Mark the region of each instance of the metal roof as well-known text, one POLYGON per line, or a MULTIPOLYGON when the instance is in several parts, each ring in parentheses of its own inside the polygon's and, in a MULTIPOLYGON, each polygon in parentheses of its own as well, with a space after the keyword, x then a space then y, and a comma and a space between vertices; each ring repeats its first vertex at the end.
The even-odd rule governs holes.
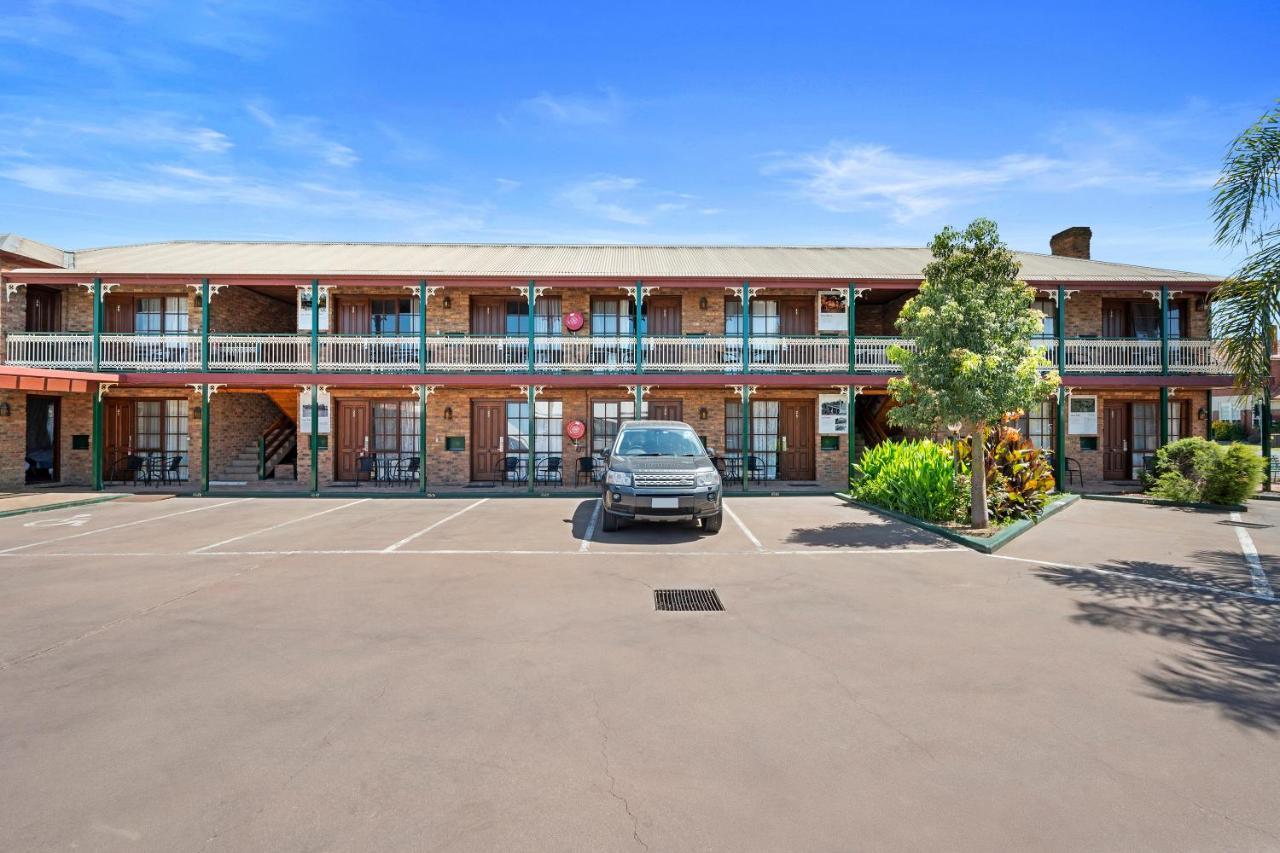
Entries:
MULTIPOLYGON (((176 241, 79 250, 67 253, 66 268, 85 275, 266 276, 322 277, 327 276, 375 276, 484 278, 571 278, 776 280, 781 279, 848 281, 896 279, 920 280, 922 267, 932 258, 927 248, 758 246, 455 244, 176 241)), ((1040 282, 1219 282, 1221 277, 1118 263, 1018 252, 1024 279, 1040 282)))

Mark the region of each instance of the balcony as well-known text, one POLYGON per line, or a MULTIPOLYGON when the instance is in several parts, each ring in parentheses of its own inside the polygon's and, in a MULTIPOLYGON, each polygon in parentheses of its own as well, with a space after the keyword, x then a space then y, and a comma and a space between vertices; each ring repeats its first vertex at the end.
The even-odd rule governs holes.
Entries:
MULTIPOLYGON (((526 373, 530 365, 528 336, 432 335, 426 338, 425 360, 421 357, 419 336, 359 336, 320 334, 316 359, 319 372, 418 373, 425 362, 427 373, 526 373)), ((534 371, 549 373, 742 373, 744 341, 738 336, 648 336, 638 344, 633 337, 538 336, 533 341, 534 371)), ((306 334, 213 334, 209 335, 209 367, 210 371, 260 373, 312 372, 311 337, 306 334)), ((200 335, 107 334, 101 335, 101 369, 122 372, 196 372, 202 367, 200 335)), ((842 336, 751 336, 748 345, 749 371, 756 373, 846 373, 849 369, 849 341, 842 336)), ((1137 339, 1072 338, 1066 341, 1065 361, 1067 374, 1159 374, 1161 370, 1161 341, 1137 339)), ((87 333, 21 333, 8 334, 4 359, 11 365, 57 369, 92 369, 92 336, 87 333)), ((1169 341, 1169 370, 1175 374, 1225 375, 1229 372, 1210 340, 1178 339, 1169 341)), ((913 342, 903 338, 858 336, 854 347, 857 374, 896 374, 897 368, 887 357, 891 345, 911 346, 913 342)), ((1043 340, 1047 368, 1058 364, 1058 341, 1043 340)))

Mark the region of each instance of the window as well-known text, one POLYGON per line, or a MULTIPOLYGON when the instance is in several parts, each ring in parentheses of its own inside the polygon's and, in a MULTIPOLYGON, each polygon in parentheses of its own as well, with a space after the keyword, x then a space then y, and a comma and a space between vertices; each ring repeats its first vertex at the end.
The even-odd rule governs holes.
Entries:
POLYGON ((187 332, 189 327, 189 317, 186 297, 174 296, 170 297, 140 297, 134 301, 134 331, 138 334, 182 334, 187 332))
MULTIPOLYGON (((534 329, 536 335, 562 335, 561 299, 557 296, 545 296, 535 300, 534 315, 534 329)), ((505 333, 511 335, 527 335, 529 330, 528 304, 526 300, 509 300, 506 305, 505 333)))
MULTIPOLYGON (((749 450, 747 455, 754 459, 755 469, 748 472, 751 477, 773 480, 777 478, 777 464, 779 403, 775 401, 752 401, 747 438, 749 450)), ((742 456, 742 403, 736 400, 728 400, 725 404, 725 432, 724 441, 726 465, 728 470, 740 469, 742 456)))
POLYGON ((1140 339, 1158 339, 1160 335, 1159 318, 1160 314, 1159 307, 1153 302, 1135 302, 1130 304, 1130 308, 1133 332, 1134 336, 1140 339))
POLYGON ((1172 400, 1169 402, 1168 437, 1170 442, 1176 441, 1186 436, 1185 426, 1188 401, 1172 400))
POLYGON ((186 400, 138 400, 135 405, 134 442, 136 452, 150 459, 152 464, 167 467, 175 456, 181 458, 177 471, 179 479, 185 481, 189 476, 189 463, 188 404, 186 400))
MULTIPOLYGON (((777 335, 780 331, 780 321, 778 300, 766 299, 753 299, 751 303, 751 324, 750 331, 751 335, 777 335)), ((727 297, 725 301, 725 335, 730 336, 742 336, 742 303, 739 297, 727 297)))
POLYGON ((374 335, 397 335, 416 334, 418 330, 418 319, 417 300, 409 296, 399 298, 376 298, 370 300, 370 332, 374 335))
MULTIPOLYGON (((549 457, 563 457, 563 405, 561 401, 537 400, 534 407, 535 415, 534 460, 535 472, 544 468, 549 457)), ((519 479, 524 479, 528 469, 529 403, 509 400, 506 404, 506 418, 507 426, 506 449, 508 454, 519 458, 519 479)))
MULTIPOLYGON (((610 447, 615 439, 621 423, 635 419, 635 404, 633 400, 616 400, 612 401, 598 400, 592 402, 591 443, 591 452, 597 459, 601 458, 603 450, 610 447)), ((648 404, 644 403, 642 409, 642 415, 647 415, 648 404)))
POLYGON ((630 299, 618 298, 616 299, 591 299, 591 335, 596 336, 625 336, 634 335, 635 330, 630 299))
POLYGON ((1042 329, 1040 334, 1044 337, 1054 337, 1056 334, 1056 303, 1052 300, 1045 298, 1037 298, 1033 304, 1033 308, 1042 313, 1042 329))
POLYGON ((1052 451, 1054 447, 1056 402, 1050 399, 1046 399, 1040 403, 1038 407, 1029 410, 1018 419, 1017 426, 1023 438, 1041 450, 1052 451))
POLYGON ((1184 319, 1184 303, 1180 301, 1175 301, 1171 300, 1168 304, 1166 321, 1169 339, 1179 339, 1183 337, 1184 319))
POLYGON ((1132 403, 1132 440, 1131 445, 1132 463, 1135 473, 1141 470, 1150 456, 1159 448, 1159 405, 1155 403, 1132 403))

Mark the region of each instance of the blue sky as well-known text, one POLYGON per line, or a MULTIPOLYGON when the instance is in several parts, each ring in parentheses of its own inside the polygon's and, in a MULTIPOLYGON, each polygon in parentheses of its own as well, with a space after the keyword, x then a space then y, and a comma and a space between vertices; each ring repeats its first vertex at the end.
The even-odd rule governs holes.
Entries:
POLYGON ((0 7, 0 228, 69 248, 166 239, 255 239, 923 245, 939 227, 989 215, 1013 247, 1046 252, 1048 235, 1071 224, 1094 227, 1094 257, 1209 272, 1229 272, 1234 258, 1211 245, 1207 201, 1229 139, 1280 98, 1280 3, 830 3, 431 3, 209 0, 170 4, 145 0, 6 1, 0 7))

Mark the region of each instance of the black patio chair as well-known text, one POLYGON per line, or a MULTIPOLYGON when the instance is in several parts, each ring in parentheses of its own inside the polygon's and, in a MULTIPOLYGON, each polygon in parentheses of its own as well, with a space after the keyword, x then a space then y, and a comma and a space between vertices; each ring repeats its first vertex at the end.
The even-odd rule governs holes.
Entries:
POLYGON ((739 467, 736 465, 731 469, 726 458, 721 456, 712 457, 712 463, 720 475, 722 483, 728 483, 738 481, 741 479, 739 467))
POLYGON ((358 488, 362 475, 366 482, 372 482, 376 461, 376 456, 372 454, 358 457, 355 484, 354 488, 358 488))
POLYGON ((405 460, 397 467, 395 479, 399 482, 412 482, 417 480, 421 462, 420 457, 416 456, 412 456, 405 460))
POLYGON ((523 483, 527 482, 527 473, 522 469, 521 462, 521 458, 517 456, 507 456, 503 458, 500 470, 500 476, 502 480, 507 482, 514 486, 523 483))
POLYGON ((536 466, 535 475, 535 481, 541 483, 548 484, 552 483, 563 484, 562 456, 549 456, 543 460, 541 466, 536 466))
POLYGON ((165 457, 161 454, 148 454, 144 459, 142 470, 144 484, 153 485, 158 488, 164 480, 165 474, 165 457))
POLYGON ((1081 466, 1078 460, 1068 456, 1065 460, 1065 470, 1067 483, 1069 486, 1074 479, 1083 488, 1083 475, 1081 466))
POLYGON ((181 483, 181 467, 183 456, 177 455, 170 458, 167 463, 162 466, 160 473, 162 482, 167 485, 171 482, 175 485, 181 483))
POLYGON ((752 482, 763 482, 765 475, 765 468, 762 460, 758 457, 750 454, 747 458, 747 472, 749 477, 752 482))
POLYGON ((577 461, 575 485, 581 485, 584 479, 589 484, 596 482, 596 459, 591 456, 579 457, 577 461))

